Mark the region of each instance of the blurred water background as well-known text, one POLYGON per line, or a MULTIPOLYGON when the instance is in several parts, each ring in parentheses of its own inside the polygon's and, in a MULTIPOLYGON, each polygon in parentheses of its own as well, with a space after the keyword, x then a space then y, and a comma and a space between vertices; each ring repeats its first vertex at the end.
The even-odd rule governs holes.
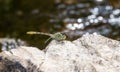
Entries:
POLYGON ((44 42, 49 38, 48 36, 40 35, 27 35, 26 32, 29 31, 37 31, 49 33, 63 32, 64 33, 67 35, 67 40, 73 40, 78 38, 82 36, 83 34, 88 33, 92 33, 97 32, 97 33, 102 35, 116 40, 120 40, 120 0, 0 0, 0 46, 1 50, 5 50, 15 48, 22 45, 27 45, 37 47, 40 49, 44 49, 47 44, 44 42))

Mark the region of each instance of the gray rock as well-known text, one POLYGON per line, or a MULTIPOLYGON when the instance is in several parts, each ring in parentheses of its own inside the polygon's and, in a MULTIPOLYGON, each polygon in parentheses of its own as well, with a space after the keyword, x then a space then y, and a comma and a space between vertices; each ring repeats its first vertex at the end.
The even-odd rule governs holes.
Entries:
POLYGON ((110 39, 100 35, 93 33, 95 34, 88 34, 84 35, 80 38, 74 41, 63 41, 57 42, 59 41, 54 40, 44 49, 46 50, 40 50, 34 47, 28 47, 22 46, 18 48, 10 50, 11 51, 4 51, 1 53, 0 54, 0 72, 120 72, 120 42, 115 40, 110 39))

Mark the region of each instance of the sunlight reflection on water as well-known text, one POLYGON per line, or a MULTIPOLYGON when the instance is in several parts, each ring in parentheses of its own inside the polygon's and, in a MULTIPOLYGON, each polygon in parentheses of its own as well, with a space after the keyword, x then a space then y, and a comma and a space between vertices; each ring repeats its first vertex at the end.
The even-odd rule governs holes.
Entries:
MULTIPOLYGON (((77 34, 79 37, 81 33, 81 35, 82 35, 87 32, 94 33, 92 32, 97 32, 103 35, 108 35, 106 34, 110 35, 110 33, 114 32, 110 27, 110 26, 114 26, 112 27, 116 26, 120 27, 120 9, 113 9, 113 7, 112 6, 108 4, 104 4, 105 2, 102 0, 96 0, 94 1, 98 2, 98 6, 94 5, 96 6, 93 6, 89 3, 79 3, 75 5, 68 5, 68 6, 64 4, 62 4, 58 5, 58 9, 62 11, 60 13, 59 15, 64 18, 60 21, 64 22, 65 28, 63 32, 66 31, 71 32, 71 30, 75 30, 78 31, 77 34), (65 12, 66 14, 63 13, 65 12), (100 4, 101 2, 101 6, 100 4), (63 8, 64 6, 64 10, 63 8), (103 3, 103 6, 102 4, 103 3)), ((74 33, 76 32, 72 33, 74 35, 72 36, 77 35, 74 33)), ((119 33, 119 29, 118 32, 116 33, 119 33)), ((56 20, 54 19, 53 19, 54 21, 56 20)), ((59 17, 58 18, 59 20, 59 17)))

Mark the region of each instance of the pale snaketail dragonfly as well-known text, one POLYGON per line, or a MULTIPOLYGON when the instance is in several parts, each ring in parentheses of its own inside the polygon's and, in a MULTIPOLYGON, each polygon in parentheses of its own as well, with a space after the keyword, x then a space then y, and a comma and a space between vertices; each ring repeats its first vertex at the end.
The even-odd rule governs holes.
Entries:
POLYGON ((58 41, 61 41, 66 39, 66 36, 59 32, 54 34, 45 33, 41 32, 32 31, 28 31, 27 34, 38 34, 50 36, 50 38, 46 40, 46 42, 45 43, 51 39, 54 39, 58 41))

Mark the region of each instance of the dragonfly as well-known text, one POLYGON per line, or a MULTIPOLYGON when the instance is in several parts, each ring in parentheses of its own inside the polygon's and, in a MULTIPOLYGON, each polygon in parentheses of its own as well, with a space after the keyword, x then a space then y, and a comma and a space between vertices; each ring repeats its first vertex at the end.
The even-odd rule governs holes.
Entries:
POLYGON ((58 32, 54 34, 47 33, 41 32, 32 31, 28 31, 27 34, 32 34, 30 35, 35 34, 37 34, 49 36, 49 38, 44 42, 47 43, 50 39, 54 39, 58 41, 61 41, 66 39, 66 35, 64 35, 60 32, 58 32))

